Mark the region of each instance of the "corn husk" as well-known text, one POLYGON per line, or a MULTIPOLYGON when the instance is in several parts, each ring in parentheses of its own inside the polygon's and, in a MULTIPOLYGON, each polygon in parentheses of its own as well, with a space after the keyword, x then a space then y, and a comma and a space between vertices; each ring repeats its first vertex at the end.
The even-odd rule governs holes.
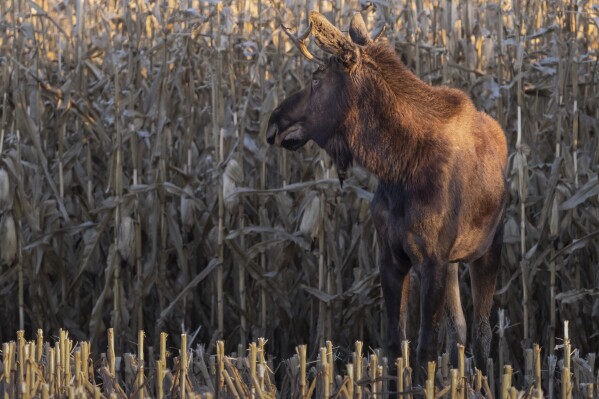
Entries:
POLYGON ((319 232, 320 226, 319 219, 320 221, 320 199, 318 195, 314 195, 306 207, 303 214, 300 225, 300 231, 305 235, 307 235, 313 238, 317 237, 319 232))
POLYGON ((15 221, 12 214, 4 214, 0 222, 0 258, 3 265, 12 265, 16 259, 17 255, 17 241, 15 221))
POLYGON ((132 217, 127 216, 123 218, 119 227, 119 233, 118 250, 122 260, 126 261, 129 265, 133 265, 135 260, 135 223, 132 217))
POLYGON ((10 181, 9 177, 7 173, 4 169, 0 169, 0 211, 5 211, 11 208, 11 200, 10 181))
POLYGON ((185 232, 190 232, 195 224, 195 203, 191 198, 194 196, 192 186, 188 184, 183 188, 183 194, 180 199, 180 211, 181 221, 182 227, 185 232))
POLYGON ((243 177, 240 165, 235 159, 230 159, 228 162, 223 175, 223 195, 226 208, 230 212, 238 206, 239 202, 239 198, 234 192, 235 188, 239 186, 243 181, 243 177))

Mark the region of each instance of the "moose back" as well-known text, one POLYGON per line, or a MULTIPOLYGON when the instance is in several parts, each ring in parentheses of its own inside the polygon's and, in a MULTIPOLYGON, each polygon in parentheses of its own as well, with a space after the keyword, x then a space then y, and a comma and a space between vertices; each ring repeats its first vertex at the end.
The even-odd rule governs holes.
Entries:
POLYGON ((341 179, 354 160, 379 178, 379 182, 371 206, 380 252, 380 274, 389 325, 389 347, 393 356, 397 356, 400 340, 406 337, 399 325, 403 283, 412 268, 420 278, 420 326, 417 356, 420 365, 437 358, 437 342, 443 314, 446 323, 452 363, 456 363, 456 343, 466 345, 466 325, 460 299, 458 280, 458 262, 469 263, 474 308, 471 343, 477 368, 484 370, 489 353, 492 333, 489 321, 501 253, 503 220, 507 197, 505 173, 507 150, 505 135, 497 122, 485 113, 477 111, 468 96, 459 90, 446 87, 433 87, 422 81, 404 66, 391 47, 371 38, 360 14, 356 13, 350 22, 349 39, 317 12, 311 12, 308 31, 298 37, 288 34, 304 56, 319 65, 307 87, 283 101, 272 113, 267 127, 267 142, 295 151, 312 139, 332 157, 341 179), (328 57, 323 59, 311 54, 304 43, 310 34, 328 57))

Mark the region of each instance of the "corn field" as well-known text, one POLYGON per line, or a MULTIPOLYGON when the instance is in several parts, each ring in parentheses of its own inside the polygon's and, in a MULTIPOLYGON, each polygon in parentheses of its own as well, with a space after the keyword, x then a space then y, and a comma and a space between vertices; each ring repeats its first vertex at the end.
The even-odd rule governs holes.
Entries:
MULTIPOLYGON (((15 332, 55 334, 64 327, 75 341, 89 342, 89 354, 106 352, 108 327, 113 327, 113 345, 118 353, 136 352, 139 331, 145 330, 148 346, 158 347, 163 330, 179 348, 181 333, 189 335, 187 346, 203 343, 207 354, 231 353, 263 337, 274 366, 296 355, 296 345, 307 344, 313 360, 331 339, 346 364, 358 339, 368 348, 385 348, 386 332, 377 262, 377 244, 368 206, 377 179, 355 165, 341 188, 329 158, 313 144, 295 153, 268 148, 264 136, 269 114, 282 99, 308 82, 312 71, 279 26, 304 30, 309 10, 317 9, 345 30, 353 11, 361 10, 372 31, 386 27, 384 35, 407 66, 425 81, 460 88, 504 127, 510 149, 508 172, 511 197, 506 220, 502 266, 495 296, 493 362, 498 377, 509 366, 518 389, 529 387, 532 358, 539 358, 545 382, 561 373, 555 356, 564 341, 563 321, 568 320, 573 362, 584 362, 594 376, 594 354, 599 351, 599 71, 599 3, 552 1, 408 0, 404 2, 232 0, 228 1, 4 0, 0 4, 0 342, 16 340, 15 332)), ((461 294, 467 320, 473 311, 466 268, 461 269, 461 294)), ((410 298, 410 338, 416 339, 418 324, 418 288, 410 298)))

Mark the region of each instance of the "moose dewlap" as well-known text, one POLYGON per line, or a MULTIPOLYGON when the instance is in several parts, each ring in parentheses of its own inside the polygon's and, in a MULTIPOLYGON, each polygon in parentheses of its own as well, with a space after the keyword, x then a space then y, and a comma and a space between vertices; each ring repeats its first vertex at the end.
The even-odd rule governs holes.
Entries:
POLYGON ((349 39, 317 12, 311 12, 309 29, 297 38, 288 34, 304 56, 319 64, 308 87, 284 100, 272 113, 267 127, 267 142, 295 151, 312 139, 332 157, 342 181, 346 169, 355 161, 377 176, 379 181, 371 206, 379 243, 381 280, 390 328, 389 349, 396 356, 403 333, 399 330, 402 287, 409 270, 413 268, 420 278, 421 320, 417 355, 420 365, 437 358, 437 341, 442 315, 446 316, 449 346, 454 364, 457 356, 457 344, 466 344, 466 326, 461 304, 458 282, 458 262, 469 263, 474 309, 471 344, 477 367, 484 371, 491 341, 490 314, 501 252, 503 217, 507 199, 505 171, 507 152, 505 136, 499 125, 485 113, 477 111, 468 96, 461 91, 446 87, 433 87, 423 82, 403 65, 392 48, 371 38, 359 13, 355 14, 350 24, 349 39), (322 59, 310 53, 304 42, 310 34, 329 57, 322 59))

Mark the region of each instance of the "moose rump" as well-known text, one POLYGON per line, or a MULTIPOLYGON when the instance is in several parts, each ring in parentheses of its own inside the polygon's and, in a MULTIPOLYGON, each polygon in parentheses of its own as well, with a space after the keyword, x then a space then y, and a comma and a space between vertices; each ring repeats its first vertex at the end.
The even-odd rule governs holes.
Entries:
POLYGON ((477 111, 469 97, 459 90, 446 87, 433 87, 420 80, 402 64, 392 48, 370 37, 360 14, 356 13, 351 21, 348 39, 319 13, 311 12, 309 29, 298 37, 290 36, 303 55, 319 65, 307 87, 283 101, 272 113, 267 127, 267 142, 295 151, 311 139, 328 152, 335 164, 341 181, 348 167, 355 161, 377 176, 379 182, 371 206, 379 247, 380 273, 389 326, 389 346, 393 356, 397 355, 403 330, 399 328, 403 286, 407 273, 413 268, 420 279, 420 325, 417 355, 420 365, 437 358, 437 344, 441 321, 444 314, 448 333, 448 345, 455 365, 457 352, 456 343, 466 344, 466 324, 461 305, 458 281, 458 262, 469 263, 474 307, 471 344, 477 367, 482 370, 486 366, 491 340, 490 316, 501 250, 503 217, 507 198, 505 172, 507 153, 505 136, 499 125, 485 113, 477 111), (309 52, 304 42, 310 34, 329 58, 318 58, 309 52))

